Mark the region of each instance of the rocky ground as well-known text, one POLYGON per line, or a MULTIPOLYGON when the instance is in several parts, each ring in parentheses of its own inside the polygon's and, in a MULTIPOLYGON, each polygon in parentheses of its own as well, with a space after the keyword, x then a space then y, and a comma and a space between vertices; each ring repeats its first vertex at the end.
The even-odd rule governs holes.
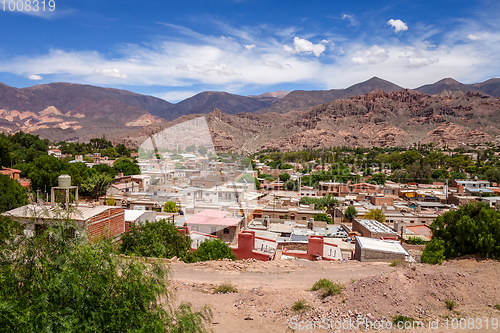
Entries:
POLYGON ((220 261, 190 264, 176 262, 172 264, 173 272, 172 285, 176 291, 177 302, 188 301, 198 308, 209 303, 214 315, 211 327, 214 332, 292 332, 365 331, 365 326, 356 323, 373 322, 372 331, 441 332, 455 331, 470 332, 500 331, 500 312, 496 305, 500 303, 500 262, 491 260, 480 260, 470 257, 448 261, 439 267, 422 264, 403 264, 392 267, 387 263, 362 263, 355 261, 329 262, 312 262, 300 260, 285 260, 270 262, 263 262, 251 260, 235 261, 220 261), (310 292, 313 283, 322 278, 327 278, 344 286, 342 294, 324 298, 317 292, 310 292), (394 326, 389 330, 389 323, 398 315, 409 317, 421 322, 425 326, 405 330, 394 326), (238 293, 224 294, 213 294, 213 289, 222 283, 230 283, 238 289, 238 293), (303 300, 310 308, 301 312, 292 312, 291 307, 297 300, 303 300), (447 308, 446 301, 453 301, 455 305, 451 310, 447 308), (437 329, 429 328, 429 322, 440 325, 437 329), (343 324, 345 329, 335 329, 335 325, 343 324), (311 327, 315 323, 323 327, 311 327))

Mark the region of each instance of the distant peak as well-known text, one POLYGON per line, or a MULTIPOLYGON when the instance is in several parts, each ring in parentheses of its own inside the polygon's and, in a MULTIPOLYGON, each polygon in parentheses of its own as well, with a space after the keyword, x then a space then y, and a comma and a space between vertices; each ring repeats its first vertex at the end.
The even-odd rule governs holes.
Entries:
POLYGON ((456 80, 452 78, 445 78, 441 80, 436 82, 437 83, 441 83, 449 85, 461 85, 461 83, 456 80))

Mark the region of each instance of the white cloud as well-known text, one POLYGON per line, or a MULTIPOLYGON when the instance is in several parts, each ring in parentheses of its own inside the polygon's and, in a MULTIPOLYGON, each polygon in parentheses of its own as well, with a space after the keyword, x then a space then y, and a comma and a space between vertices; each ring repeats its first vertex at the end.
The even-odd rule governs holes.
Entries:
POLYGON ((127 75, 126 74, 119 71, 118 69, 114 68, 110 68, 106 69, 96 68, 94 71, 95 74, 122 79, 126 79, 127 77, 127 75))
POLYGON ((200 66, 195 66, 187 64, 180 64, 176 66, 176 70, 182 70, 190 72, 194 72, 201 75, 205 76, 209 76, 211 72, 215 73, 219 75, 223 75, 228 76, 237 75, 235 70, 223 64, 213 64, 209 65, 207 64, 200 66))
POLYGON ((39 75, 33 74, 34 75, 30 75, 28 78, 28 79, 33 80, 41 80, 44 78, 39 75))
POLYGON ((174 103, 178 102, 195 95, 199 92, 196 91, 170 91, 163 94, 155 95, 159 98, 161 98, 170 102, 174 103))
POLYGON ((481 36, 473 35, 474 34, 469 34, 467 37, 468 39, 473 40, 481 40, 482 38, 481 36))
POLYGON ((255 48, 256 45, 254 44, 248 44, 243 46, 248 50, 252 50, 251 49, 255 48))
POLYGON ((317 44, 314 44, 306 39, 302 39, 298 37, 294 37, 294 48, 284 45, 284 51, 291 53, 308 54, 313 53, 317 58, 326 50, 325 44, 329 43, 328 41, 324 40, 317 44))
POLYGON ((436 61, 437 60, 431 60, 430 58, 422 57, 420 58, 408 58, 408 67, 415 68, 426 66, 436 61))
POLYGON ((401 31, 405 31, 409 29, 408 28, 407 24, 400 20, 401 19, 393 20, 395 19, 391 19, 386 23, 395 28, 395 32, 397 33, 401 31))
POLYGON ((351 62, 354 64, 377 64, 386 61, 389 57, 389 52, 385 49, 376 45, 374 45, 369 49, 365 51, 360 51, 356 52, 356 56, 352 57, 351 62))
POLYGON ((342 14, 342 19, 352 19, 353 17, 353 15, 342 14))
POLYGON ((283 69, 283 66, 280 64, 274 61, 262 60, 262 64, 266 66, 280 69, 283 69))
MULTIPOLYGON (((425 40, 436 40, 424 33, 409 40, 401 41, 394 38, 368 45, 361 39, 357 40, 337 39, 333 52, 329 50, 332 42, 323 41, 317 44, 310 43, 311 37, 279 37, 268 26, 252 35, 252 28, 246 30, 249 39, 231 38, 198 34, 186 28, 184 34, 189 34, 189 38, 171 40, 167 37, 146 43, 116 46, 112 57, 95 51, 72 51, 53 49, 43 54, 17 57, 0 61, 0 72, 11 73, 27 78, 34 74, 43 77, 50 75, 50 80, 78 82, 88 84, 118 86, 123 89, 127 86, 164 86, 167 92, 171 86, 180 92, 168 92, 183 96, 166 95, 166 99, 172 101, 180 100, 195 93, 194 84, 206 88, 246 94, 248 87, 265 86, 297 82, 313 84, 316 89, 344 88, 373 76, 378 76, 402 86, 413 88, 449 76, 465 83, 497 75, 497 61, 500 50, 500 33, 467 26, 445 35, 441 42, 431 45, 425 40), (476 42, 462 43, 469 34, 483 37, 476 42), (249 52, 243 52, 245 45, 260 45, 249 52), (295 43, 283 46, 282 40, 293 40, 295 43), (303 53, 315 55, 304 57, 303 53)), ((335 37, 327 36, 331 41, 335 37)))

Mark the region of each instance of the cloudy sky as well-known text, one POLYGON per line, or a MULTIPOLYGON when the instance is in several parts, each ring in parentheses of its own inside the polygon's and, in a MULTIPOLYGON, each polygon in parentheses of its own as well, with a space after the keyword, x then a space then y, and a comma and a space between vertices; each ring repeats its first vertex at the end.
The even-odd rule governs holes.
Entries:
POLYGON ((450 76, 464 83, 477 82, 500 76, 499 62, 500 46, 499 1, 450 0, 390 1, 354 1, 195 0, 186 1, 158 0, 86 1, 46 0, 45 12, 40 2, 36 12, 34 0, 28 9, 19 1, 14 11, 14 1, 0 2, 0 17, 3 29, 0 38, 0 82, 17 87, 61 81, 119 88, 156 96, 175 102, 205 90, 224 91, 245 95, 281 90, 308 90, 342 88, 377 76, 408 88, 413 88, 450 76))

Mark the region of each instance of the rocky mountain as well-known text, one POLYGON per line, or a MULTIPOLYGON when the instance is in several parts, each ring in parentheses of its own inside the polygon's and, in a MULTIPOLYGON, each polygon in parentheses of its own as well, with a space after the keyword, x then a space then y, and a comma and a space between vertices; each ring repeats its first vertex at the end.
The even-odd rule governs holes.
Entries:
POLYGON ((428 84, 417 88, 415 90, 431 95, 438 94, 446 90, 449 91, 461 91, 465 93, 470 91, 484 93, 480 88, 475 86, 461 83, 457 81, 452 78, 446 78, 436 82, 432 84, 428 84))
POLYGON ((154 97, 137 94, 123 90, 95 87, 95 86, 64 83, 52 83, 45 85, 40 85, 19 89, 2 84, 0 86, 0 131, 7 132, 25 131, 31 133, 35 133, 53 140, 83 140, 104 135, 110 137, 128 131, 132 128, 143 127, 164 120, 152 114, 170 106, 169 102, 154 97))
POLYGON ((500 99, 472 92, 445 92, 432 96, 419 92, 405 89, 400 91, 389 93, 380 90, 367 94, 334 101, 312 107, 303 112, 289 112, 284 114, 268 113, 260 115, 250 114, 229 115, 211 112, 207 117, 213 135, 214 145, 221 151, 231 150, 247 153, 263 149, 278 149, 282 150, 313 149, 335 146, 389 147, 394 146, 409 146, 416 142, 427 143, 432 142, 439 146, 457 147, 464 143, 493 142, 500 136, 500 99))
POLYGON ((229 114, 234 114, 244 112, 253 112, 260 109, 265 108, 272 104, 277 98, 254 98, 232 94, 225 92, 221 92, 205 91, 171 106, 160 113, 152 113, 167 120, 172 120, 184 115, 193 114, 206 114, 218 108, 223 112, 229 114))
POLYGON ((335 100, 348 98, 355 95, 362 95, 377 90, 382 90, 386 92, 392 92, 402 90, 403 88, 385 80, 375 77, 374 77, 366 81, 356 84, 345 89, 320 90, 314 91, 306 91, 300 90, 292 91, 281 99, 273 103, 270 107, 258 111, 255 113, 262 114, 267 112, 284 113, 291 111, 303 111, 313 106, 335 100))
POLYGON ((294 147, 341 145, 397 145, 426 140, 442 144, 487 140, 493 140, 497 134, 498 98, 492 97, 500 94, 500 79, 492 79, 480 83, 465 85, 449 78, 417 89, 430 93, 407 90, 379 78, 374 78, 345 89, 318 91, 273 92, 255 96, 242 96, 221 92, 204 92, 175 104, 153 97, 133 93, 129 91, 68 83, 55 83, 19 89, 0 84, 0 131, 5 132, 23 131, 37 134, 52 140, 86 140, 104 135, 110 139, 119 139, 133 146, 142 137, 172 124, 203 114, 209 114, 219 148, 240 149, 251 151, 267 147, 290 149, 294 147), (216 108, 220 109, 220 116, 215 116, 210 112, 216 108), (415 116, 421 113, 430 115, 415 116))

